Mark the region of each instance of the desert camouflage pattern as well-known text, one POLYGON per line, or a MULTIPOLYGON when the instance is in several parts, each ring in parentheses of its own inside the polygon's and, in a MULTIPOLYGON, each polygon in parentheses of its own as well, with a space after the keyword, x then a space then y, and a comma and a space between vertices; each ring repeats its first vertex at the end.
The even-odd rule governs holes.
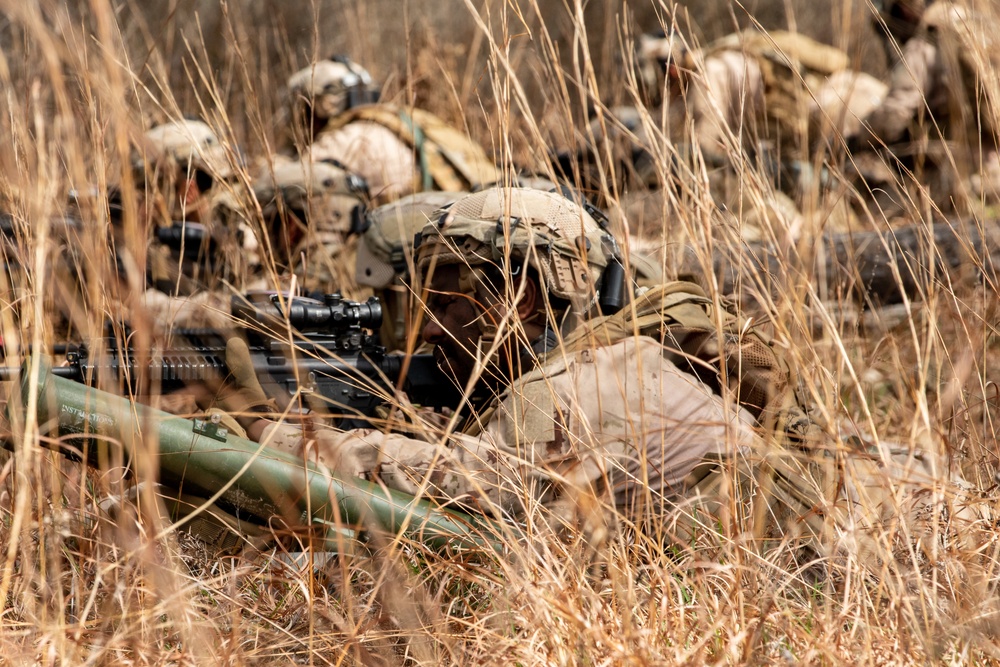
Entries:
POLYGON ((260 224, 255 222, 257 216, 253 201, 253 193, 239 184, 225 184, 212 190, 209 201, 210 213, 208 225, 209 229, 224 255, 224 269, 216 278, 222 277, 237 290, 243 290, 259 274, 262 263, 262 249, 258 236, 260 232, 260 224))
POLYGON ((864 120, 877 108, 882 104, 888 91, 888 85, 867 73, 846 69, 829 75, 815 91, 814 96, 807 101, 809 120, 817 141, 826 145, 837 145, 841 138, 855 136, 862 130, 864 120))
POLYGON ((439 118, 425 111, 383 104, 355 107, 331 120, 309 149, 313 159, 335 159, 366 179, 377 202, 386 203, 415 192, 431 190, 468 191, 500 180, 501 173, 482 148, 463 132, 451 127, 439 118))
POLYGON ((939 48, 924 34, 907 42, 903 49, 902 61, 892 72, 888 92, 884 101, 867 119, 872 134, 886 142, 891 143, 900 141, 924 112, 925 106, 935 117, 946 118, 950 107, 950 95, 945 64, 939 57, 939 48))
POLYGON ((720 522, 746 527, 748 539, 796 545, 803 566, 819 556, 835 567, 850 561, 862 567, 872 577, 879 578, 896 568, 940 577, 937 570, 940 550, 967 549, 973 553, 992 528, 991 505, 958 476, 948 472, 940 459, 930 453, 888 443, 863 449, 844 445, 804 450, 775 447, 758 440, 755 449, 721 462, 707 461, 668 517, 664 538, 683 544, 716 540, 720 522))
POLYGON ((345 165, 350 171, 363 177, 368 184, 375 203, 390 202, 420 190, 418 165, 412 149, 390 129, 371 121, 358 121, 334 130, 324 131, 317 136, 307 152, 313 161, 335 160, 345 165))
POLYGON ((784 147, 807 148, 809 125, 808 104, 815 90, 820 89, 828 77, 847 68, 850 61, 844 52, 836 48, 816 41, 797 32, 781 31, 763 32, 753 29, 730 35, 707 47, 708 52, 738 52, 752 58, 759 68, 763 85, 763 105, 755 108, 759 121, 765 119, 776 128, 776 135, 758 131, 763 137, 784 147))
POLYGON ((727 456, 754 445, 753 420, 747 412, 727 405, 706 386, 665 359, 662 346, 652 339, 639 337, 605 348, 553 355, 553 359, 519 380, 462 433, 443 436, 437 443, 369 430, 324 434, 313 444, 297 444, 286 436, 275 441, 288 448, 302 447, 313 461, 337 470, 382 482, 397 489, 516 518, 522 516, 537 501, 568 522, 579 493, 597 493, 627 515, 668 507, 685 488, 685 479, 706 456, 727 456))
MULTIPOLYGON (((433 265, 458 264, 474 273, 483 265, 505 262, 526 263, 537 271, 545 289, 554 296, 571 301, 577 310, 585 313, 596 300, 600 278, 615 249, 613 236, 579 205, 562 194, 517 188, 496 187, 461 198, 423 228, 417 254, 417 265, 422 275, 433 265)), ((469 278, 470 287, 483 285, 482 275, 469 278)))
POLYGON ((875 575, 890 561, 911 562, 914 557, 930 568, 936 546, 975 546, 975 531, 989 528, 991 510, 962 480, 945 472, 937 459, 926 453, 888 444, 870 449, 822 447, 803 449, 777 444, 748 413, 709 391, 704 384, 666 359, 662 345, 641 335, 599 348, 557 354, 520 379, 461 432, 420 439, 372 430, 318 431, 308 436, 286 425, 271 426, 261 441, 326 467, 455 506, 518 520, 540 508, 546 524, 557 532, 580 531, 589 539, 598 539, 618 517, 660 531, 662 540, 688 546, 695 540, 717 539, 720 521, 746 527, 757 539, 788 540, 813 554, 854 559, 875 575), (897 522, 914 527, 911 535, 890 531, 891 539, 884 539, 886 527, 897 522))
POLYGON ((226 329, 232 325, 232 319, 230 315, 232 293, 220 289, 198 292, 194 294, 182 296, 173 296, 153 288, 147 288, 142 296, 141 303, 147 314, 155 324, 158 332, 163 333, 178 329, 201 329, 210 328, 220 330, 226 329))
MULTIPOLYGON (((732 137, 742 138, 751 149, 761 138, 798 151, 818 137, 842 136, 856 133, 861 121, 880 103, 885 94, 885 85, 869 75, 848 70, 848 56, 842 51, 794 32, 748 30, 727 36, 700 49, 689 48, 676 33, 659 39, 645 36, 640 40, 639 59, 644 72, 652 71, 654 62, 665 69, 667 78, 678 80, 686 90, 675 90, 669 106, 678 108, 693 126, 688 140, 710 155, 722 157, 731 149, 732 137)), ((684 124, 673 118, 669 126, 675 135, 684 124)))
POLYGON ((930 179, 937 180, 936 196, 945 197, 962 194, 951 191, 961 182, 971 183, 974 196, 996 200, 1000 193, 1000 161, 997 154, 997 102, 1000 98, 1000 86, 992 76, 983 76, 984 69, 996 63, 998 48, 998 25, 986 16, 944 0, 940 0, 927 7, 915 36, 902 46, 901 62, 893 69, 885 99, 867 118, 868 133, 863 137, 877 146, 883 143, 904 155, 923 150, 929 158, 930 179), (952 175, 949 155, 953 157, 959 173, 952 175))
POLYGON ((750 141, 750 132, 741 133, 740 128, 750 128, 764 107, 764 77, 756 57, 737 50, 718 50, 707 54, 688 54, 691 69, 686 99, 672 99, 668 105, 683 105, 692 127, 689 143, 699 146, 706 154, 722 157, 728 153, 734 136, 750 141))
POLYGON ((155 168, 161 169, 170 168, 188 173, 195 169, 203 170, 215 178, 224 180, 233 176, 233 168, 225 147, 211 128, 204 121, 183 119, 158 125, 147 131, 137 146, 133 158, 133 166, 140 174, 155 168))
POLYGON ((369 89, 374 87, 375 83, 369 72, 358 64, 346 58, 335 60, 320 60, 292 75, 288 82, 288 89, 292 107, 321 119, 329 119, 347 110, 351 104, 350 91, 357 89, 369 89))
MULTIPOLYGON (((199 222, 155 219, 155 225, 179 224, 202 227, 212 240, 194 258, 155 241, 150 243, 145 260, 147 288, 140 301, 159 332, 180 328, 222 328, 232 324, 228 314, 232 296, 245 290, 259 273, 261 257, 250 194, 237 182, 217 181, 211 190, 203 194, 199 206, 199 222)), ((123 247, 116 247, 119 258, 127 256, 128 250, 123 247)))
POLYGON ((395 282, 400 282, 409 276, 413 261, 413 239, 431 219, 434 212, 450 204, 469 193, 432 191, 407 196, 395 202, 381 206, 369 212, 367 216, 368 226, 361 238, 356 265, 356 279, 358 283, 376 288, 384 288, 395 282))

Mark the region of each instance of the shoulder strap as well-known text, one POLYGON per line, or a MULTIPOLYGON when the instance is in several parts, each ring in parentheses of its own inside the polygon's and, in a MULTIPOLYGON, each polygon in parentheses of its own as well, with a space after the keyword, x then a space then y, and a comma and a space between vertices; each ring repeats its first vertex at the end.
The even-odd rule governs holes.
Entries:
POLYGON ((702 288, 695 284, 682 281, 674 281, 653 287, 637 297, 632 303, 613 315, 595 318, 585 322, 564 340, 563 348, 572 351, 613 344, 635 334, 657 336, 666 316, 675 324, 711 326, 711 322, 705 314, 706 309, 711 303, 702 288))
POLYGON ((540 366, 518 380, 482 414, 466 423, 463 432, 471 436, 480 433, 483 424, 491 418, 500 402, 526 384, 564 371, 566 355, 597 347, 612 345, 635 335, 652 337, 662 343, 664 356, 682 370, 690 373, 719 394, 726 385, 740 405, 753 415, 768 432, 800 445, 806 445, 822 436, 821 424, 800 399, 790 368, 764 332, 726 311, 716 314, 713 302, 697 284, 677 281, 652 288, 636 298, 631 305, 614 315, 597 318, 584 323, 566 339, 557 351, 565 356, 551 356, 540 366))
POLYGON ((833 46, 819 42, 800 33, 781 30, 770 31, 765 34, 753 28, 744 32, 730 34, 711 43, 703 51, 706 56, 724 51, 740 51, 759 60, 763 59, 782 64, 790 70, 795 71, 806 70, 813 73, 827 75, 847 68, 850 63, 849 58, 845 52, 833 46))
POLYGON ((428 139, 433 142, 437 150, 447 161, 450 165, 465 181, 465 190, 496 182, 500 179, 500 174, 495 163, 489 159, 482 147, 463 132, 446 123, 435 115, 421 109, 413 109, 411 113, 414 120, 422 129, 428 139))
POLYGON ((366 121, 376 123, 390 130, 415 151, 421 170, 423 190, 466 191, 478 185, 498 181, 498 171, 479 146, 468 137, 429 112, 417 109, 408 110, 392 105, 380 104, 355 107, 332 119, 327 126, 328 131, 336 130, 356 121, 366 121))

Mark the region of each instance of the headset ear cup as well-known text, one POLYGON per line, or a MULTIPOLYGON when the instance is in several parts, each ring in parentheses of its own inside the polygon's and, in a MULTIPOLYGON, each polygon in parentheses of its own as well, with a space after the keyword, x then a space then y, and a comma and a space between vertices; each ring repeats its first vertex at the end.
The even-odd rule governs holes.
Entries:
POLYGON ((364 203, 360 203, 352 208, 350 216, 350 224, 349 235, 362 235, 371 225, 371 220, 368 215, 364 203))
POLYGON ((627 292, 625 288, 626 280, 626 274, 625 269, 618 257, 613 257, 608 263, 601 277, 600 284, 600 297, 598 303, 603 315, 611 315, 620 311, 624 306, 627 292))

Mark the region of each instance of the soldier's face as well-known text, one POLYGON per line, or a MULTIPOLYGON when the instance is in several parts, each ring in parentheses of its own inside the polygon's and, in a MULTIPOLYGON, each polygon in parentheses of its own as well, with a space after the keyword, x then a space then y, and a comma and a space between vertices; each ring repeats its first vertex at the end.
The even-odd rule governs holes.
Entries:
POLYGON ((476 368, 476 351, 482 334, 475 320, 479 315, 469 295, 460 293, 459 270, 455 265, 436 268, 429 281, 427 303, 428 317, 422 331, 424 341, 435 346, 434 355, 439 366, 454 377, 457 382, 464 386, 472 376, 476 368))

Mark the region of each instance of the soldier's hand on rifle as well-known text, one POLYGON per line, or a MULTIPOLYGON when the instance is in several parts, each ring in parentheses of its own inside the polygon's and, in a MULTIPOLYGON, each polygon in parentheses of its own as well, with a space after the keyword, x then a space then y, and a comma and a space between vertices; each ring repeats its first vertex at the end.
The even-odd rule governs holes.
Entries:
POLYGON ((252 438, 255 424, 264 417, 273 413, 276 407, 275 401, 267 396, 259 383, 247 343, 242 338, 234 337, 227 340, 226 353, 226 364, 230 372, 226 382, 215 399, 214 406, 230 413, 252 438))

